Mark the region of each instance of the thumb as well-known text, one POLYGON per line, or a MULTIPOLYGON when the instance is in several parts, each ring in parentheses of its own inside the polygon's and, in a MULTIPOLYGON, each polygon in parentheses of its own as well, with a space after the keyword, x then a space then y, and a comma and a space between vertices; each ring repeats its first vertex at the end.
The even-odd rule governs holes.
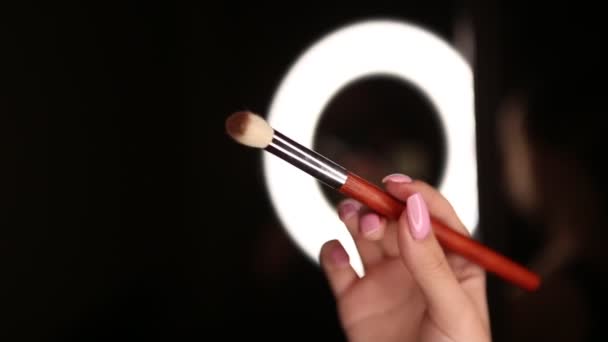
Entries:
POLYGON ((467 298, 448 263, 446 257, 431 228, 430 216, 425 201, 420 193, 415 193, 407 199, 406 209, 399 218, 398 241, 401 258, 420 288, 426 299, 429 314, 437 325, 449 331, 459 328, 451 326, 463 315, 462 309, 466 306, 467 298))

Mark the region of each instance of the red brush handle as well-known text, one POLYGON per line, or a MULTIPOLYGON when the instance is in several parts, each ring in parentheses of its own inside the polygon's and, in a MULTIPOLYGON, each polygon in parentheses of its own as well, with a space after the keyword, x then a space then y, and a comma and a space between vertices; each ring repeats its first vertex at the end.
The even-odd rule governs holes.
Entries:
MULTIPOLYGON (((479 265, 485 269, 524 289, 531 291, 536 290, 540 285, 540 277, 536 274, 518 264, 495 252, 476 241, 450 228, 437 220, 432 219, 433 230, 437 239, 443 247, 456 253, 479 265)), ((338 190, 347 196, 357 200, 378 213, 389 218, 398 219, 404 209, 405 205, 375 185, 349 172, 346 183, 338 190)))

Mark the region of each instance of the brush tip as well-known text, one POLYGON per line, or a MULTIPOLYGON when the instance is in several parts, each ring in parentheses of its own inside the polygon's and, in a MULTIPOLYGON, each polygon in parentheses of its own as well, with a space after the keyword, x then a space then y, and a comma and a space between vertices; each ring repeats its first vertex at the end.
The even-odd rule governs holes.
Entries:
POLYGON ((274 131, 262 117, 249 111, 241 111, 231 114, 226 121, 226 132, 236 141, 240 143, 251 147, 264 148, 269 145, 273 138, 274 131))

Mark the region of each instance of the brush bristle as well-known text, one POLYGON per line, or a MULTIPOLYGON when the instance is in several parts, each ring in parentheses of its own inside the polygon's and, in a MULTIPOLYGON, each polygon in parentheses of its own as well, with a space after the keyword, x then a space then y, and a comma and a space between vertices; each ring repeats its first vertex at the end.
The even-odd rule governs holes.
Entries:
POLYGON ((242 111, 232 114, 226 121, 226 131, 233 139, 240 143, 251 147, 264 148, 269 145, 273 137, 274 131, 263 118, 258 115, 248 111, 242 111))

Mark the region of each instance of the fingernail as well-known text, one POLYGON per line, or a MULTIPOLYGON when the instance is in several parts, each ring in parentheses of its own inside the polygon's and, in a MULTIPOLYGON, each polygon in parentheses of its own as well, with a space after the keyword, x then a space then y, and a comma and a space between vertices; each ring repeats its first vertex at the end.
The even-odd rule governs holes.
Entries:
POLYGON ((408 221, 410 229, 410 233, 415 240, 421 240, 425 238, 429 233, 431 228, 429 214, 428 209, 425 202, 420 193, 416 193, 407 198, 407 207, 408 221))
POLYGON ((388 181, 396 183, 410 183, 412 182, 412 178, 406 175, 402 174, 399 174, 395 173, 397 174, 392 174, 387 176, 382 179, 382 183, 386 183, 388 181))
POLYGON ((341 267, 344 266, 349 265, 349 257, 348 255, 342 246, 338 241, 333 248, 331 252, 331 257, 334 264, 341 267))
POLYGON ((358 212, 359 206, 353 202, 348 200, 347 200, 340 205, 338 209, 338 214, 341 220, 344 221, 350 218, 358 212))
POLYGON ((379 229, 380 225, 380 220, 378 215, 371 213, 369 213, 360 218, 360 229, 362 234, 368 235, 373 233, 379 229))

